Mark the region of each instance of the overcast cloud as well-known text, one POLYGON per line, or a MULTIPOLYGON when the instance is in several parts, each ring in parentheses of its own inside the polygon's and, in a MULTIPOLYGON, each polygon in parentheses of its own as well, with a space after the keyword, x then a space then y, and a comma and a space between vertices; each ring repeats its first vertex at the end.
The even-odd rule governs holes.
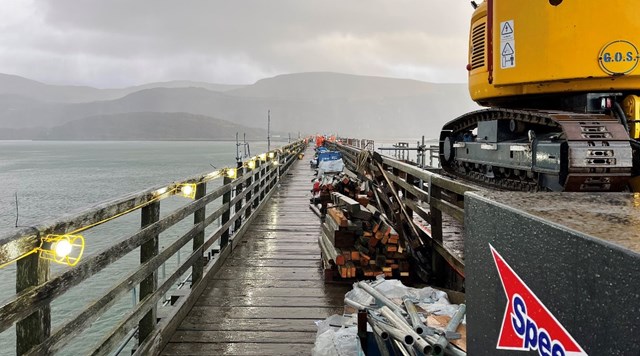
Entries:
POLYGON ((354 74, 409 78, 432 82, 465 82, 466 76, 468 23, 472 10, 467 0, 227 0, 1 0, 0 5, 0 72, 19 75, 48 83, 86 85, 101 87, 121 87, 151 82, 183 79, 233 84, 248 84, 265 77, 288 73, 316 71, 330 71, 354 74))

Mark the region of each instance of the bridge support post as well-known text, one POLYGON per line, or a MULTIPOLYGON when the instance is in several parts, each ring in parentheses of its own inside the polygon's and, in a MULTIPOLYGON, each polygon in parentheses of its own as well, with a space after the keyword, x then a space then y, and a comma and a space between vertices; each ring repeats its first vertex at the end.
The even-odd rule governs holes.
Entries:
POLYGON ((270 183, 269 191, 275 187, 277 183, 277 175, 278 171, 277 167, 273 165, 274 161, 278 158, 274 157, 269 159, 268 163, 269 177, 270 182, 272 178, 276 178, 270 183))
MULTIPOLYGON (((238 162, 237 167, 237 179, 240 179, 243 175, 244 171, 243 164, 242 162, 238 162)), ((234 233, 239 230, 242 224, 243 217, 239 216, 236 220, 234 224, 234 233)), ((236 213, 242 209, 243 203, 241 198, 235 205, 235 209, 234 213, 236 213)), ((237 185, 236 190, 236 197, 240 195, 242 193, 243 189, 243 184, 241 183, 237 185)))
MULTIPOLYGON (((199 258, 194 262, 192 269, 192 277, 191 286, 195 285, 203 276, 204 262, 204 258, 199 258)), ((194 225, 196 225, 204 222, 206 215, 206 207, 202 207, 194 212, 194 225)), ((204 243, 204 238, 205 234, 204 229, 196 235, 193 240, 193 250, 195 251, 199 249, 204 243)), ((196 189, 195 200, 200 199, 206 195, 206 182, 201 182, 196 185, 196 189)))
POLYGON ((245 204, 248 204, 248 205, 245 211, 245 219, 249 218, 252 212, 252 204, 249 204, 249 202, 251 199, 252 195, 252 191, 250 188, 254 179, 253 171, 251 169, 247 169, 247 173, 251 175, 245 182, 244 187, 244 189, 248 189, 248 190, 245 196, 245 204))
MULTIPOLYGON (((146 339, 147 336, 152 333, 157 321, 157 309, 155 306, 139 321, 139 335, 138 339, 140 342, 146 339)), ((160 217, 160 202, 154 202, 142 208, 141 213, 141 229, 149 225, 158 221, 160 217)), ((159 235, 156 235, 140 247, 140 263, 143 264, 157 255, 159 251, 159 235)), ((140 287, 139 300, 141 301, 149 295, 154 293, 157 288, 158 282, 158 275, 156 269, 151 274, 140 283, 140 287)))
MULTIPOLYGON (((258 182, 255 187, 254 190, 254 194, 252 195, 259 195, 262 175, 262 168, 263 168, 261 160, 256 160, 256 165, 255 169, 257 170, 256 174, 254 176, 254 182, 258 182)), ((258 197, 254 200, 253 207, 255 209, 257 208, 261 200, 261 196, 256 196, 258 197)))
MULTIPOLYGON (((229 227, 223 231, 220 240, 220 250, 227 246, 229 239, 229 227)), ((225 225, 229 221, 230 217, 231 205, 222 215, 221 226, 225 225)), ((231 199, 231 191, 229 191, 223 195, 223 205, 230 203, 231 199)), ((225 175, 223 179, 223 186, 231 183, 232 179, 225 175)))
MULTIPOLYGON (((18 356, 24 354, 34 346, 39 344, 50 336, 51 326, 51 318, 50 307, 47 303, 47 305, 33 312, 33 313, 16 324, 16 352, 18 356)), ((50 275, 49 266, 49 261, 39 258, 37 254, 32 254, 17 261, 16 284, 16 292, 18 293, 30 287, 36 286, 47 281, 50 275)))
POLYGON ((263 190, 260 193, 259 202, 261 202, 264 200, 266 189, 263 189, 265 187, 267 179, 268 179, 268 167, 265 163, 267 162, 265 161, 261 161, 260 168, 260 179, 259 188, 257 189, 261 189, 263 190))
MULTIPOLYGON (((443 242, 442 219, 442 212, 430 204, 431 226, 432 238, 442 244, 443 242)), ((439 285, 443 285, 445 273, 444 272, 446 268, 446 262, 435 249, 432 249, 432 268, 433 274, 436 278, 439 285)), ((440 200, 442 195, 440 188, 430 184, 429 188, 431 195, 431 199, 440 200)))

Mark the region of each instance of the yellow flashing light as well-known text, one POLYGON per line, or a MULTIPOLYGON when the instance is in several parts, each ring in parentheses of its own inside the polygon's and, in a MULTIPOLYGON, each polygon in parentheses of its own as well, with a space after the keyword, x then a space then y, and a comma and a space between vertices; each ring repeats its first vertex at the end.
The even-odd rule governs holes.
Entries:
POLYGON ((275 157, 275 152, 271 151, 273 152, 269 152, 268 155, 269 158, 272 159, 275 157))
POLYGON ((196 184, 194 183, 186 183, 182 184, 179 184, 177 190, 178 193, 183 196, 191 199, 195 199, 196 191, 196 184))
POLYGON ((41 240, 40 246, 38 249, 39 257, 43 259, 70 266, 75 266, 81 258, 84 250, 84 239, 82 235, 48 235, 41 240))
POLYGON ((256 165, 256 164, 255 160, 251 160, 247 161, 247 167, 250 169, 254 169, 256 165))
POLYGON ((262 161, 266 161, 267 154, 265 153, 263 153, 259 155, 260 160, 262 161))
POLYGON ((237 169, 235 168, 227 168, 226 171, 226 176, 230 178, 235 179, 237 176, 237 169))

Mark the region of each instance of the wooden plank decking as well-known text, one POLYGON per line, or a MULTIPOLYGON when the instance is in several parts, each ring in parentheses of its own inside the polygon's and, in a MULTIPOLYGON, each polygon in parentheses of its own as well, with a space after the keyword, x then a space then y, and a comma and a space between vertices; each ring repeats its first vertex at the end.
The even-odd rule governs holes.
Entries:
POLYGON ((163 351, 163 355, 305 355, 311 353, 316 333, 315 321, 336 313, 342 314, 344 293, 351 288, 347 285, 325 285, 321 268, 320 255, 317 239, 321 230, 319 220, 308 208, 313 171, 308 166, 308 157, 313 151, 309 148, 304 160, 296 162, 288 175, 281 180, 281 185, 264 208, 230 256, 179 327, 163 351))

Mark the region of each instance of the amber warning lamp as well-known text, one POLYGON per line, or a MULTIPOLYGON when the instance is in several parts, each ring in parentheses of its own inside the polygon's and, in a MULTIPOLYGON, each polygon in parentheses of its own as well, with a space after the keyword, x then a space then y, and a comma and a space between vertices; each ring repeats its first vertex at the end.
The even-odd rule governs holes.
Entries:
POLYGON ((194 199, 195 199, 196 191, 196 184, 194 183, 185 183, 183 184, 179 184, 177 189, 177 193, 187 198, 194 199))

